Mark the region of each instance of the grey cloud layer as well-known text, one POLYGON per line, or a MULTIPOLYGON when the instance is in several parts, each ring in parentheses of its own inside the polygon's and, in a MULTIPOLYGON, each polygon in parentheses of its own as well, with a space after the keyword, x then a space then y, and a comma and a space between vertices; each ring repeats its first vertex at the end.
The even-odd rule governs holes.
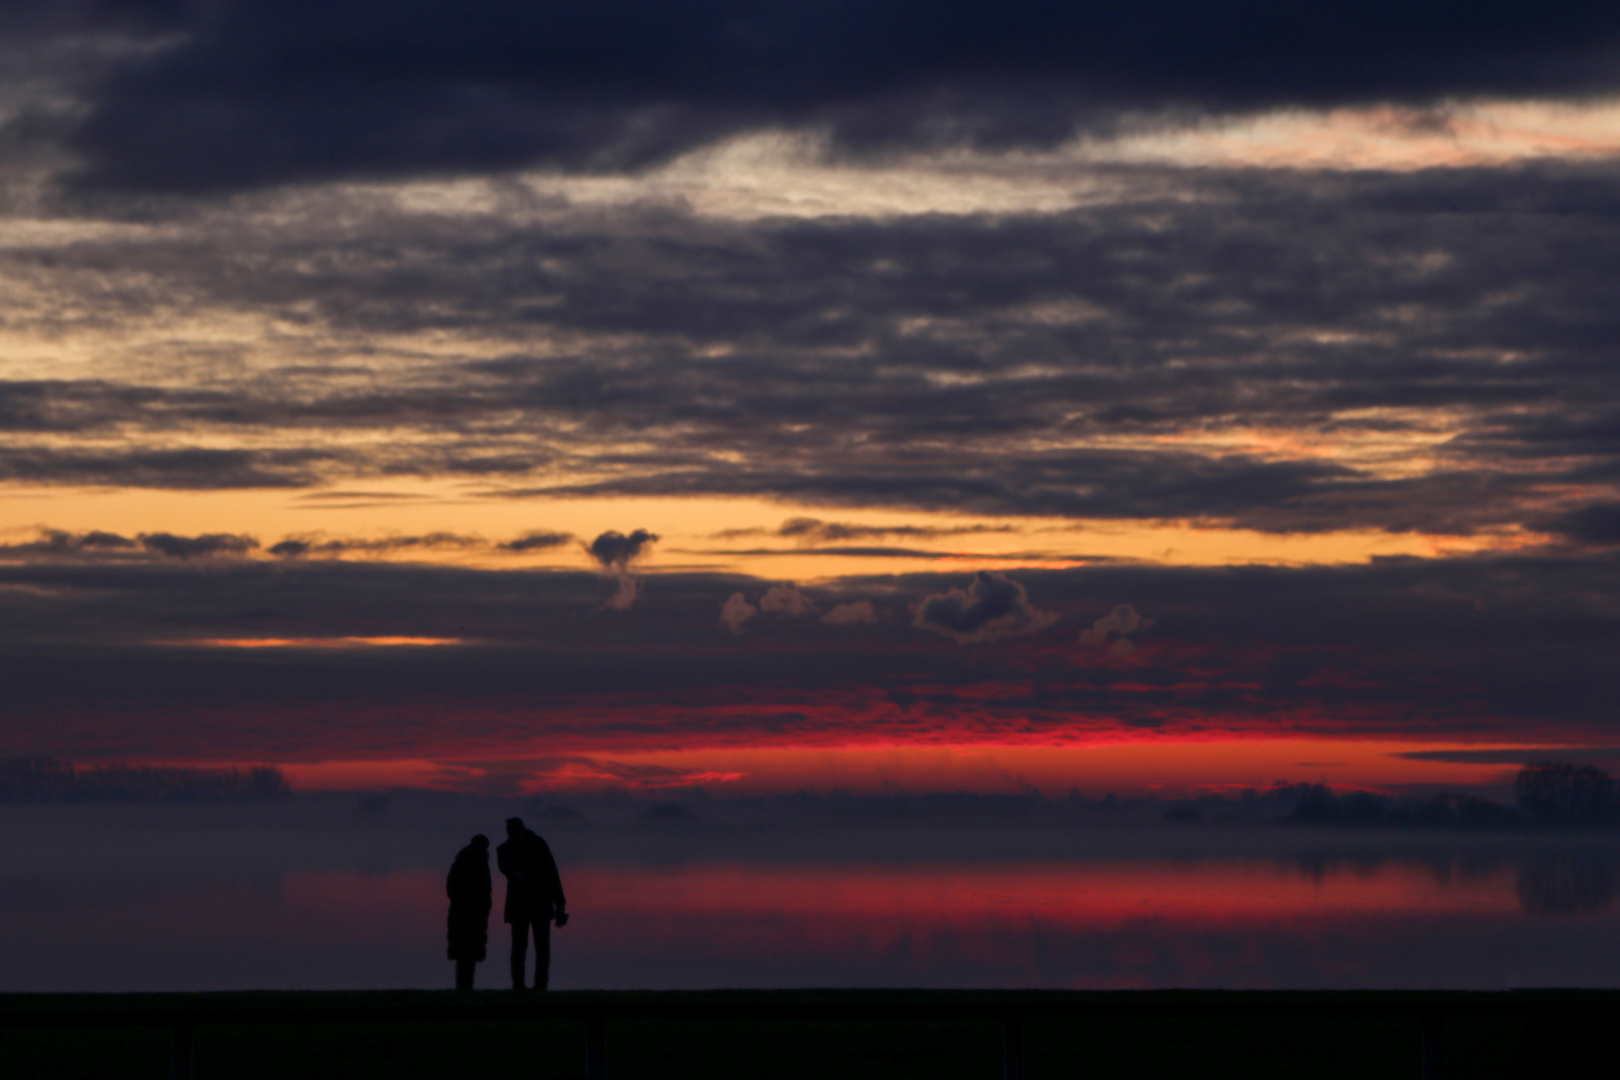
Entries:
POLYGON ((32 119, 83 161, 82 186, 119 191, 218 191, 300 180, 488 170, 538 163, 577 168, 633 168, 727 134, 765 125, 818 126, 853 148, 968 142, 993 145, 1047 143, 1130 112, 1174 110, 1185 116, 1269 107, 1397 102, 1425 104, 1456 97, 1612 92, 1620 18, 1599 5, 1379 1, 1314 9, 1276 0, 1221 4, 1157 0, 1126 6, 1053 2, 933 4, 919 0, 805 5, 773 0, 731 0, 694 6, 606 0, 519 4, 504 0, 399 4, 373 0, 207 0, 196 4, 72 5, 70 17, 14 19, 15 33, 69 41, 121 36, 135 46, 75 65, 77 108, 32 119))
POLYGON ((181 354, 193 380, 31 379, 0 383, 0 477, 32 482, 207 487, 303 486, 385 475, 484 477, 506 492, 768 495, 812 502, 1066 516, 1218 518, 1278 531, 1358 527, 1461 532, 1528 521, 1586 542, 1609 535, 1602 516, 1620 475, 1620 379, 1609 355, 1620 325, 1607 283, 1620 273, 1620 170, 1603 165, 1345 175, 1146 169, 1116 171, 1150 195, 1058 214, 724 224, 667 208, 445 219, 331 197, 179 216, 166 230, 140 239, 12 248, 0 257, 0 275, 39 287, 6 315, 18 328, 145 324, 151 320, 249 314, 303 328, 275 341, 292 359, 243 376, 227 362, 181 354), (1434 468, 1418 475, 1380 475, 1353 458, 1201 452, 1186 443, 1249 426, 1329 441, 1415 436, 1433 443, 1434 468), (200 429, 274 435, 270 449, 176 448, 175 442, 200 429), (460 343, 466 353, 414 354, 396 343, 422 333, 460 343), (395 431, 399 437, 334 449, 330 433, 395 431))
POLYGON ((772 596, 765 582, 710 574, 651 577, 632 612, 604 610, 600 577, 590 572, 483 571, 372 563, 244 561, 0 565, 0 675, 6 683, 6 754, 298 757, 317 747, 324 757, 507 748, 636 747, 882 738, 1015 741, 1134 727, 1180 733, 1344 734, 1587 745, 1613 741, 1620 673, 1611 660, 1620 641, 1620 564, 1607 557, 1391 561, 1340 569, 1099 567, 974 580, 958 573, 872 578, 775 593, 779 601, 799 595, 837 618, 753 616, 740 637, 715 617, 726 596, 772 596), (182 640, 400 637, 465 640, 456 648, 239 650, 175 645, 182 640), (1076 628, 1132 625, 1130 655, 1077 641, 1076 628), (911 609, 925 625, 908 626, 895 609, 911 609))

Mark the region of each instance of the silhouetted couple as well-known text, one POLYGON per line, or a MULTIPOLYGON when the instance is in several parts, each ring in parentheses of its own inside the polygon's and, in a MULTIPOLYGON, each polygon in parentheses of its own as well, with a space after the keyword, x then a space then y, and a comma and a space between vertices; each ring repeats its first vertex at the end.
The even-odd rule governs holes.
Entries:
MULTIPOLYGON (((545 840, 524 826, 521 818, 506 819, 508 840, 497 847, 497 865, 508 881, 503 920, 512 928, 511 971, 514 990, 526 989, 525 974, 528 942, 532 932, 535 949, 534 989, 543 990, 548 986, 551 924, 563 927, 568 921, 566 902, 555 860, 545 840)), ((456 987, 461 990, 473 989, 475 965, 486 958, 488 917, 492 907, 492 881, 488 861, 489 839, 479 834, 457 854, 446 881, 450 905, 448 921, 448 957, 456 962, 456 987)))

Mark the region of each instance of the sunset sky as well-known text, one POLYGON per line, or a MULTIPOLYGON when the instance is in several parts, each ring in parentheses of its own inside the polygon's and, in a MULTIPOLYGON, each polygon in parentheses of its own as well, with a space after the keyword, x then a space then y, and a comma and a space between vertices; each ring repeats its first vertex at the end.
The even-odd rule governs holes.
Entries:
POLYGON ((0 29, 0 753, 98 763, 279 764, 301 789, 413 785, 504 794, 612 788, 751 794, 807 789, 1181 793, 1310 780, 1361 788, 1496 785, 1527 759, 1620 763, 1620 8, 1531 4, 1047 3, 253 0, 8 3, 0 29))

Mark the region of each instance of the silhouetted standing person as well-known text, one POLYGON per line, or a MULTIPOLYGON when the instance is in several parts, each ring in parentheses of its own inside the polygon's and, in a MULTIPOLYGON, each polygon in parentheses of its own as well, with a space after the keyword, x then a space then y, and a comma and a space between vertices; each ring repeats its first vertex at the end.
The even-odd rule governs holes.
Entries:
POLYGON ((567 923, 566 902, 556 864, 548 845, 540 836, 525 827, 521 819, 515 817, 506 820, 508 840, 497 848, 497 862, 508 883, 503 917, 512 929, 511 971, 514 990, 524 989, 527 943, 532 927, 535 949, 534 989, 544 990, 548 986, 550 953, 549 934, 552 920, 560 927, 567 923))
POLYGON ((446 889, 450 902, 448 921, 448 958, 456 963, 456 986, 458 990, 473 990, 475 965, 486 958, 489 913, 492 908, 492 880, 488 859, 489 839, 481 833, 457 853, 448 875, 446 889))

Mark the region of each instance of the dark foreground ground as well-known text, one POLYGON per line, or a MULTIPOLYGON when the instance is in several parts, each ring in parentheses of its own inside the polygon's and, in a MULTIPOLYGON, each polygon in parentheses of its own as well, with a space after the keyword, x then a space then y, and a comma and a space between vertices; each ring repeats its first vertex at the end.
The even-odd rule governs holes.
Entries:
POLYGON ((196 1080, 295 1080, 491 1076, 585 1080, 587 1051, 585 1012, 605 1014, 606 1075, 612 1080, 756 1080, 894 1080, 1001 1080, 1003 1067, 1003 1013, 1022 1012, 1023 1075, 1029 1080, 1080 1078, 1415 1078, 1421 1076, 1421 1011, 1444 1015, 1442 1073, 1449 1080, 1569 1075, 1620 1013, 1620 992, 1539 992, 1508 994, 1151 992, 726 991, 707 993, 561 993, 520 998, 491 990, 470 995, 441 992, 273 993, 138 995, 0 995, 0 1073, 7 1078, 165 1078, 171 1074, 175 1016, 194 1018, 193 1065, 196 1080))

